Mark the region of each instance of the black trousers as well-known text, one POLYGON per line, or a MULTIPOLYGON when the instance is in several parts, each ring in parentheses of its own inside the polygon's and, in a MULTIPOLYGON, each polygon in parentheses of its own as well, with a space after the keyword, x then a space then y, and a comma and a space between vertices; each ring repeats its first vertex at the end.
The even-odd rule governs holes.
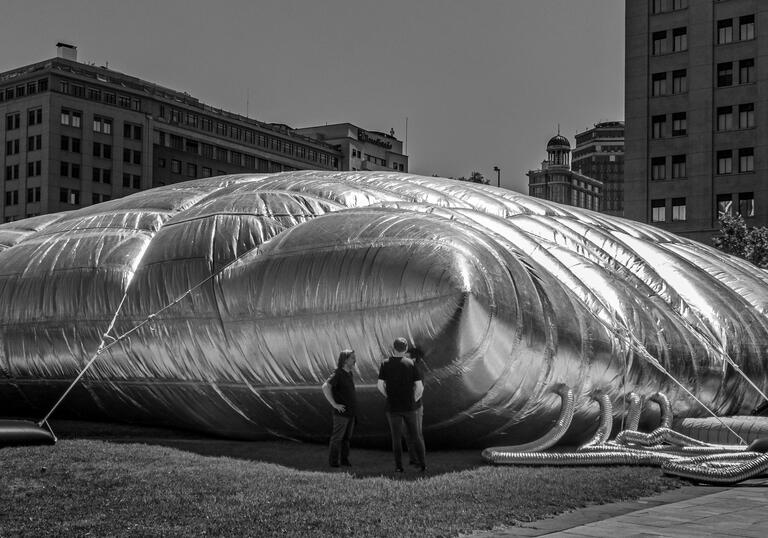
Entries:
POLYGON ((349 463, 350 441, 353 433, 355 422, 355 417, 344 417, 335 412, 333 414, 333 423, 332 432, 329 445, 329 464, 333 466, 337 466, 341 463, 349 463))
POLYGON ((395 464, 397 468, 402 468, 402 444, 401 440, 403 426, 405 426, 407 433, 407 442, 409 447, 413 446, 415 450, 415 454, 417 458, 416 463, 423 466, 425 465, 425 448, 423 439, 419 431, 418 413, 416 409, 412 411, 398 412, 387 412, 387 416, 390 428, 395 464))

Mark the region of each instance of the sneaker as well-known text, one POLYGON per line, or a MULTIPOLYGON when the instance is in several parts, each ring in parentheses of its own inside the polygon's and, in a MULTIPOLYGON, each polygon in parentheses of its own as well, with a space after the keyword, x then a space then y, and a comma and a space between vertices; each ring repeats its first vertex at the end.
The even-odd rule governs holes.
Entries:
POLYGON ((401 467, 396 467, 395 470, 396 473, 403 473, 404 471, 405 470, 401 467))
POLYGON ((425 473, 427 469, 426 465, 425 464, 421 464, 423 465, 420 465, 420 471, 421 473, 425 473))

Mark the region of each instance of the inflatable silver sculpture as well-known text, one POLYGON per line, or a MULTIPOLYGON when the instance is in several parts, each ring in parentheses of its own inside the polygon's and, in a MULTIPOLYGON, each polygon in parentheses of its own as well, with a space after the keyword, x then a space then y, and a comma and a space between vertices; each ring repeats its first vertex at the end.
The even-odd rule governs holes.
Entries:
MULTIPOLYGON (((224 176, 162 187, 76 211, 42 216, 0 226, 0 414, 7 417, 42 417, 100 349, 107 345, 57 411, 56 417, 102 419, 168 425, 244 440, 278 437, 325 441, 329 431, 330 411, 318 387, 332 372, 339 349, 354 348, 360 412, 356 438, 378 443, 388 436, 382 400, 375 387, 378 367, 395 337, 404 336, 424 351, 426 363, 424 433, 429 447, 533 443, 538 449, 555 443, 601 445, 614 422, 628 420, 628 394, 643 400, 664 393, 676 417, 739 414, 760 404, 768 383, 768 274, 741 260, 649 226, 477 184, 397 173, 297 171, 277 174, 224 176)), ((637 421, 658 425, 664 405, 634 409, 637 421)))

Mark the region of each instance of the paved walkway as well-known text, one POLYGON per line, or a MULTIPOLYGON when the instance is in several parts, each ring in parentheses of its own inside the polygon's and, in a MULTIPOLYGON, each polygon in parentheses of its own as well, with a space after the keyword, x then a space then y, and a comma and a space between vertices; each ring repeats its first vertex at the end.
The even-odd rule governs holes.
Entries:
POLYGON ((768 535, 768 477, 746 481, 733 487, 690 486, 634 501, 589 507, 548 519, 492 531, 473 534, 471 538, 531 537, 535 536, 584 538, 589 537, 700 537, 704 536, 762 538, 768 535))

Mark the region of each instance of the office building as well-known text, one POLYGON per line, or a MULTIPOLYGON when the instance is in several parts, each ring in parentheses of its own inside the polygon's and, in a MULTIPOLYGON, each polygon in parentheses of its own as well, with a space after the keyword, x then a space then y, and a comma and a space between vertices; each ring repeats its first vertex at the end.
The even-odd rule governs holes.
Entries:
MULTIPOLYGON (((0 160, 0 171, 3 175, 0 223, 37 215, 74 209, 127 195, 148 188, 199 178, 230 173, 259 172, 268 173, 301 169, 344 170, 347 162, 340 147, 302 134, 285 125, 265 123, 207 105, 190 95, 102 67, 78 62, 76 48, 59 42, 57 57, 0 74, 0 160)), ((399 161, 393 156, 390 162, 407 162, 404 156, 399 161)))
POLYGON ((563 136, 558 134, 550 139, 547 145, 547 159, 543 161, 541 169, 528 171, 527 175, 529 179, 529 195, 539 198, 596 211, 600 209, 602 202, 602 182, 575 171, 571 168, 570 142, 563 136))
POLYGON ((392 131, 388 134, 375 131, 367 131, 348 123, 336 124, 303 128, 297 128, 295 132, 324 142, 338 148, 341 153, 341 166, 343 170, 367 170, 380 171, 389 170, 401 172, 408 172, 408 157, 403 154, 403 143, 397 139, 392 131))
POLYGON ((607 121, 597 123, 591 128, 575 135, 576 145, 572 154, 572 169, 583 175, 600 180, 603 184, 602 193, 602 205, 599 211, 618 216, 623 216, 624 147, 624 121, 607 121))
POLYGON ((768 184, 763 180, 768 166, 768 51, 768 2, 752 0, 626 0, 625 197, 624 215, 707 243, 717 231, 719 215, 739 212, 751 226, 768 224, 768 184))

